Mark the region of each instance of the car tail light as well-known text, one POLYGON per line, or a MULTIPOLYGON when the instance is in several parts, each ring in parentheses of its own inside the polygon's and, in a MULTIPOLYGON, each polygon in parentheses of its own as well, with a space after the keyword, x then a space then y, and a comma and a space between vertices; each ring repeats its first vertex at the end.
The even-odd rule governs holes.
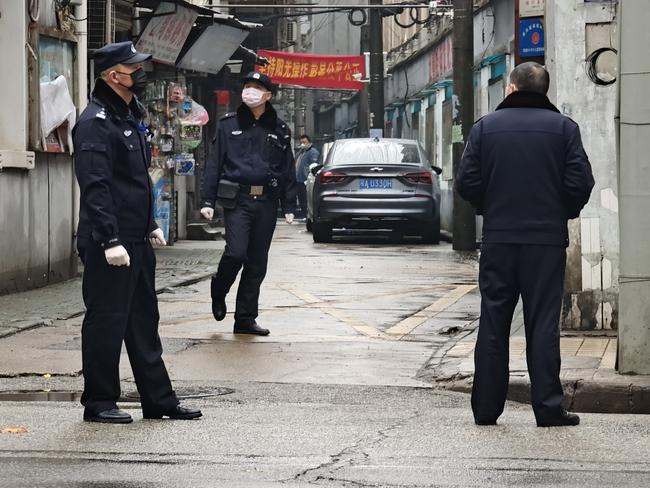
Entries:
POLYGON ((420 172, 418 173, 411 173, 403 175, 403 178, 407 180, 408 182, 418 184, 418 183, 430 185, 433 183, 432 178, 432 174, 429 172, 420 172))
POLYGON ((347 177, 347 175, 342 173, 331 171, 325 171, 320 173, 319 178, 319 182, 324 185, 329 184, 342 183, 347 177))

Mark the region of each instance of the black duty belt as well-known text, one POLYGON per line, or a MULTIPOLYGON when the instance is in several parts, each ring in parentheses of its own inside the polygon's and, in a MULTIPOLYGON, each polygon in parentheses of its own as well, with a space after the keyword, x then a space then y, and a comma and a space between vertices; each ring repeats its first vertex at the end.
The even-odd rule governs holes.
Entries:
POLYGON ((266 186, 260 185, 246 185, 240 184, 240 190, 241 194, 248 196, 260 196, 267 195, 268 191, 266 186))

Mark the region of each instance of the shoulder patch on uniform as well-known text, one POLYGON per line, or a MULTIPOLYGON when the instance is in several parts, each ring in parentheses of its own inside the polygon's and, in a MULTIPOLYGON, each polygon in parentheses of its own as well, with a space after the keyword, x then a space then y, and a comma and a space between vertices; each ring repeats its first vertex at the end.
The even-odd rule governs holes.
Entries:
POLYGON ((95 117, 98 118, 102 119, 106 119, 106 113, 104 109, 102 108, 100 111, 95 114, 95 117))
POLYGON ((221 120, 225 119, 230 118, 236 115, 236 112, 230 112, 225 114, 219 119, 221 120))

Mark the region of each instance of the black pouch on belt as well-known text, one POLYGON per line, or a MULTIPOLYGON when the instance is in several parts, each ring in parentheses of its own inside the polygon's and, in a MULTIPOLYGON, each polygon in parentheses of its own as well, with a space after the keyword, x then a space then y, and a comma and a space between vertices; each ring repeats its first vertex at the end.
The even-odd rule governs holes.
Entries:
POLYGON ((238 183, 223 179, 222 178, 219 182, 217 193, 217 202, 224 208, 228 209, 232 209, 236 207, 240 190, 240 186, 238 183))

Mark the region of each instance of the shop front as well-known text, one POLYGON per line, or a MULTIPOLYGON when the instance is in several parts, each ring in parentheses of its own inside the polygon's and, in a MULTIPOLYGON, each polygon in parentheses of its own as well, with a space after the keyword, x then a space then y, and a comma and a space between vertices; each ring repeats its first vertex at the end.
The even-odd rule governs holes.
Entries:
POLYGON ((150 171, 155 197, 154 217, 170 245, 187 236, 187 223, 193 218, 199 197, 201 171, 205 166, 209 142, 209 133, 220 113, 229 107, 218 109, 223 101, 221 69, 247 36, 253 25, 242 23, 231 17, 222 18, 210 10, 179 1, 164 1, 158 3, 142 16, 145 22, 142 29, 134 39, 137 50, 153 54, 152 62, 145 66, 150 83, 141 100, 149 111, 145 123, 148 127, 152 156, 150 171))

